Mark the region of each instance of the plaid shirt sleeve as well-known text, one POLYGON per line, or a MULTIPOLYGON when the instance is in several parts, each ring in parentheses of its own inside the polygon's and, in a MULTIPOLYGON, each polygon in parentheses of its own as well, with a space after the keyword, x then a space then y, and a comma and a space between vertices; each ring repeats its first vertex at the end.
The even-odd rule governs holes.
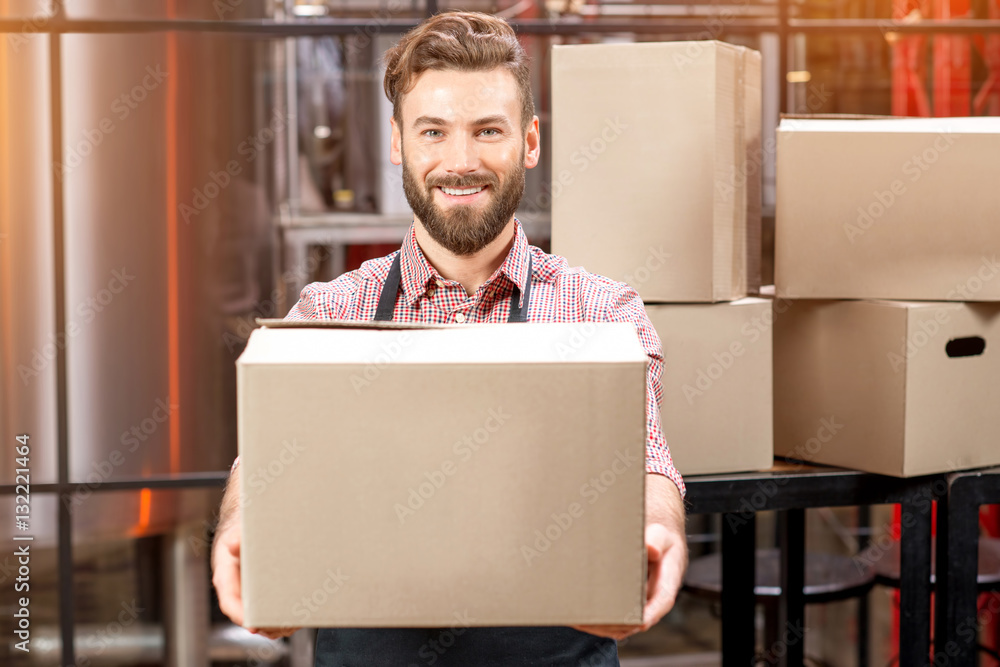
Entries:
POLYGON ((344 274, 329 283, 312 283, 305 286, 300 294, 300 298, 283 319, 289 320, 332 319, 336 320, 357 319, 357 315, 350 311, 357 300, 360 281, 357 270, 344 274))
POLYGON ((323 317, 319 312, 316 290, 311 283, 304 287, 300 294, 300 298, 294 305, 287 314, 284 319, 289 320, 308 320, 321 318, 323 317))
POLYGON ((649 319, 638 293, 631 287, 625 285, 620 294, 610 303, 606 317, 607 321, 628 322, 635 326, 639 339, 649 358, 647 369, 646 415, 647 423, 646 472, 664 475, 674 482, 683 498, 686 494, 686 488, 682 477, 674 465, 661 427, 662 379, 664 364, 661 341, 649 319))

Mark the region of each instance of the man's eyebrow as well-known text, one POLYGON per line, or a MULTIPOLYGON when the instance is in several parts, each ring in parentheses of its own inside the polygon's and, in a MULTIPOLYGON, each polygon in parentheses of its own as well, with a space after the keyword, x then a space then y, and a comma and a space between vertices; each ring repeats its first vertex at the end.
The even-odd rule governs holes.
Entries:
MULTIPOLYGON (((497 125, 507 128, 511 126, 510 122, 506 116, 502 114, 495 114, 474 120, 473 125, 477 127, 489 125, 497 125)), ((427 126, 447 126, 451 124, 443 118, 424 115, 417 118, 413 124, 414 127, 427 126)))
POLYGON ((442 118, 423 115, 419 117, 414 121, 413 126, 418 127, 423 125, 444 126, 450 124, 442 118))
POLYGON ((495 114, 478 119, 474 123, 475 126, 493 125, 497 125, 505 127, 511 127, 508 119, 505 115, 499 114, 495 114))

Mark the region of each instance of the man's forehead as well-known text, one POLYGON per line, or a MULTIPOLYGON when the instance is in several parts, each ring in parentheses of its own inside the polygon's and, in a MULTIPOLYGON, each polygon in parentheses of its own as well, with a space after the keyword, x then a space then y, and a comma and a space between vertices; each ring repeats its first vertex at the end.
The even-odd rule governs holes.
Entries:
POLYGON ((484 71, 428 70, 419 75, 410 91, 404 95, 402 107, 404 122, 412 124, 418 118, 430 116, 453 122, 471 120, 484 117, 505 116, 513 124, 519 109, 517 84, 512 74, 504 68, 484 71))

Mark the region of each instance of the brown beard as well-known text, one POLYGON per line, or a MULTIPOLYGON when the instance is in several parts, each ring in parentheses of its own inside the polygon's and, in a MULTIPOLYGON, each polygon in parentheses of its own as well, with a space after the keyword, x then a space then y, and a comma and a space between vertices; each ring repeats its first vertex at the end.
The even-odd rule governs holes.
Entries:
POLYGON ((417 216, 432 239, 454 254, 460 256, 469 256, 481 250, 498 237, 512 217, 523 196, 525 183, 524 151, 522 147, 521 156, 502 188, 495 172, 485 172, 463 177, 430 177, 422 187, 409 168, 404 153, 403 158, 403 185, 406 198, 413 212, 417 216), (449 211, 443 210, 433 202, 433 187, 467 188, 487 185, 491 190, 485 210, 480 211, 472 205, 456 205, 449 211))

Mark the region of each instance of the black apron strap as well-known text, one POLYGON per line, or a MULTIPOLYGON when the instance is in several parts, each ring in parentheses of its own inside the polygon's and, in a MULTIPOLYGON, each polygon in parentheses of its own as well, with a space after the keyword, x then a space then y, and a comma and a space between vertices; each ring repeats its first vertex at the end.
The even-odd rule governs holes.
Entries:
POLYGON ((381 293, 374 318, 375 321, 392 321, 401 277, 401 260, 402 250, 400 250, 392 264, 381 293))
MULTIPOLYGON (((394 260, 391 266, 380 295, 374 319, 376 321, 392 321, 401 278, 401 258, 402 250, 394 260)), ((530 298, 532 278, 532 259, 529 253, 528 259, 527 276, 523 301, 521 305, 520 290, 515 284, 510 297, 510 311, 507 323, 526 322, 530 298)))
POLYGON ((510 312, 507 323, 526 322, 530 296, 532 277, 532 259, 529 250, 528 259, 527 276, 523 302, 523 306, 519 305, 520 299, 520 290, 517 285, 514 285, 510 300, 510 312))

